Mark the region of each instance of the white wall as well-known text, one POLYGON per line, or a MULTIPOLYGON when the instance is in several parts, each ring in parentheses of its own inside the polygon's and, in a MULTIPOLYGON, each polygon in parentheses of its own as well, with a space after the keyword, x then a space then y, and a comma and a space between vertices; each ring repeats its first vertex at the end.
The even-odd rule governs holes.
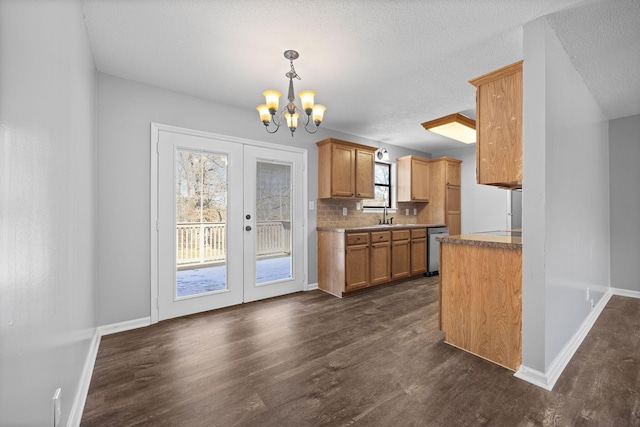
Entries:
POLYGON ((463 148, 434 153, 433 158, 446 156, 462 160, 461 171, 461 233, 469 233, 497 230, 503 230, 507 228, 507 190, 485 185, 477 184, 476 175, 476 145, 473 144, 463 148))
POLYGON ((0 2, 0 228, 0 426, 53 426, 52 398, 56 388, 62 387, 62 425, 66 425, 79 385, 81 375, 95 329, 96 245, 96 76, 79 1, 16 1, 0 2))
MULTIPOLYGON (((98 325, 104 325, 147 317, 150 313, 150 137, 150 123, 153 122, 259 141, 300 147, 308 150, 309 176, 308 192, 309 200, 317 200, 317 148, 314 143, 329 136, 379 147, 377 142, 324 129, 311 136, 300 128, 293 137, 284 129, 273 135, 266 133, 253 107, 238 109, 213 103, 197 98, 99 73, 98 78, 98 206, 99 214, 98 237, 99 280, 98 301, 98 325)), ((316 210, 309 212, 309 279, 309 283, 317 283, 317 263, 316 210)), ((413 154, 426 154, 386 145, 392 157, 413 154)), ((331 114, 328 109, 325 122, 330 123, 331 114)))
POLYGON ((611 259, 611 286, 636 292, 640 292, 640 223, 640 115, 610 121, 609 130, 610 173, 611 259))
POLYGON ((542 18, 524 26, 524 148, 523 253, 523 365, 545 373, 591 311, 585 299, 587 288, 596 305, 609 286, 609 168, 608 123, 566 53, 546 19, 542 18))

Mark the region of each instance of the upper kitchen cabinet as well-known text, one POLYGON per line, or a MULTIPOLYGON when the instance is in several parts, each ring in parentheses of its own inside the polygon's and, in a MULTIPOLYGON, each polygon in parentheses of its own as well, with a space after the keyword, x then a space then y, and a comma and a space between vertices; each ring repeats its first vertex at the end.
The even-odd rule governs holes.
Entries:
POLYGON ((523 173, 522 164, 523 151, 522 146, 522 60, 515 63, 468 81, 477 88, 476 101, 476 118, 477 140, 476 149, 477 183, 509 188, 522 188, 523 173))
POLYGON ((462 160, 446 157, 430 159, 430 201, 427 209, 429 223, 444 223, 449 229, 449 235, 456 235, 461 234, 461 177, 460 173, 462 160))
POLYGON ((397 159, 397 187, 398 189, 397 202, 429 202, 429 159, 413 156, 404 156, 397 159))
POLYGON ((361 199, 374 198, 374 177, 375 155, 376 148, 332 138, 328 138, 316 143, 318 147, 318 197, 322 199, 361 199))

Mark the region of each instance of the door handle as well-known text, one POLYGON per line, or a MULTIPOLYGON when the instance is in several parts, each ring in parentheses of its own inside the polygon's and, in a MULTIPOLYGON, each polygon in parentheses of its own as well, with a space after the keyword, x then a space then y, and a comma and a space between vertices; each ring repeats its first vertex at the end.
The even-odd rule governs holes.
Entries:
POLYGON ((245 229, 247 231, 251 231, 252 227, 251 229, 251 226, 246 226, 245 229))

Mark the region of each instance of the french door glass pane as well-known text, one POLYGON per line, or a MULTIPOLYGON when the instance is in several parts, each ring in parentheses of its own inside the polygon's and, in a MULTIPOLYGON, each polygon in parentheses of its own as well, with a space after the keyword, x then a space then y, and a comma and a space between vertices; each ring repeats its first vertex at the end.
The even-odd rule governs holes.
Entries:
POLYGON ((290 164, 285 164, 257 161, 256 192, 256 283, 259 284, 292 278, 292 246, 291 241, 292 213, 292 168, 290 164))
POLYGON ((227 289, 226 249, 227 233, 227 155, 202 151, 176 150, 175 194, 176 210, 176 299, 198 296, 203 294, 227 289))

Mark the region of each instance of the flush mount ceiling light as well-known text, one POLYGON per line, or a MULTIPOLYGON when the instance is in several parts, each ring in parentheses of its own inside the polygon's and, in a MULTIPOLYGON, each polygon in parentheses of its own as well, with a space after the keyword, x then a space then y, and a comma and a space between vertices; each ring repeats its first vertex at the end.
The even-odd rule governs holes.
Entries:
MULTIPOLYGON (((276 90, 267 90, 263 92, 266 102, 257 107, 258 112, 267 132, 274 133, 279 129, 284 120, 286 120, 287 126, 290 129, 292 137, 294 132, 298 126, 298 120, 301 110, 294 103, 295 99, 293 87, 293 78, 300 80, 301 78, 296 72, 294 68, 293 61, 299 57, 299 52, 292 50, 288 50, 284 52, 284 57, 290 61, 290 71, 285 74, 289 79, 288 98, 289 102, 282 111, 278 115, 281 117, 276 117, 281 93, 276 90), (269 126, 272 121, 276 128, 271 131, 269 126)), ((312 134, 316 133, 323 119, 324 112, 326 107, 319 104, 314 104, 314 97, 316 93, 311 90, 306 90, 298 93, 301 100, 302 110, 306 115, 306 119, 304 123, 304 128, 308 133, 312 134), (311 129, 307 127, 312 121, 315 126, 311 129)))
POLYGON ((469 144, 473 143, 477 141, 476 132, 476 124, 474 120, 458 113, 456 113, 437 119, 422 123, 422 125, 426 130, 469 144))

